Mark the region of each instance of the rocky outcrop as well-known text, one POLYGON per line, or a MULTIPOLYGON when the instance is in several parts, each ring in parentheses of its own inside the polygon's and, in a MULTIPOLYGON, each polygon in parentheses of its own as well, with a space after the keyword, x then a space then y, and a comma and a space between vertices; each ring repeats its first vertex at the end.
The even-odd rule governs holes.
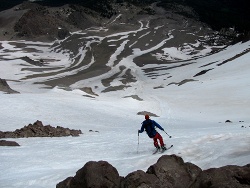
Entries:
POLYGON ((5 132, 1 132, 0 130, 0 138, 14 138, 33 137, 54 137, 73 136, 79 136, 79 134, 82 134, 81 130, 77 130, 66 128, 60 127, 62 126, 53 127, 50 125, 45 125, 45 127, 41 121, 36 121, 35 123, 27 125, 20 129, 16 129, 16 130, 12 132, 9 131, 5 132))
POLYGON ((250 187, 250 164, 242 167, 238 166, 227 166, 219 168, 215 168, 202 171, 199 167, 191 163, 185 163, 182 158, 175 155, 165 155, 160 157, 156 164, 150 166, 146 172, 139 170, 131 173, 124 177, 120 177, 116 169, 110 164, 104 161, 94 162, 92 161, 85 164, 84 167, 77 171, 76 175, 74 177, 70 177, 57 184, 56 188, 83 188, 92 187, 115 188, 187 188, 236 188, 245 188, 250 187))
POLYGON ((2 91, 8 94, 16 93, 20 93, 16 91, 10 88, 10 87, 5 79, 1 79, 0 77, 0 91, 2 91))

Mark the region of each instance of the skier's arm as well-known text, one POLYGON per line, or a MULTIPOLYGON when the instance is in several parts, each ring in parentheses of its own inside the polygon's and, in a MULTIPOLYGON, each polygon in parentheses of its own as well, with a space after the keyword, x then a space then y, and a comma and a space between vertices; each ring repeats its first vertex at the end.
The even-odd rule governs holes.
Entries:
POLYGON ((138 130, 138 133, 142 133, 144 130, 144 125, 143 122, 140 130, 138 130))
POLYGON ((161 130, 164 131, 164 130, 158 123, 153 120, 152 119, 153 124, 161 130))

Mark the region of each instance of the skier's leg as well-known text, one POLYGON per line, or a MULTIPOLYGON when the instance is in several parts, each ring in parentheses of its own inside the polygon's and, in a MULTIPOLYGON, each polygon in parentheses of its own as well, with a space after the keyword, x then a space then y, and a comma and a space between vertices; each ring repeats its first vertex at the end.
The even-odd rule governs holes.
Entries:
POLYGON ((161 146, 162 148, 164 146, 164 142, 162 136, 158 133, 156 134, 157 138, 157 140, 158 138, 161 146))
POLYGON ((158 141, 157 142, 157 137, 156 135, 153 139, 154 143, 154 146, 157 148, 159 148, 158 141))

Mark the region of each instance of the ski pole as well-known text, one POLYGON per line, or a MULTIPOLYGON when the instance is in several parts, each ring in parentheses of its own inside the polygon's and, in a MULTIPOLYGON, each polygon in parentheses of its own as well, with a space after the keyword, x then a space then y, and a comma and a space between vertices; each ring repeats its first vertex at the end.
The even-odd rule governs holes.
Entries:
POLYGON ((169 136, 169 138, 173 137, 171 136, 166 132, 165 131, 165 130, 163 131, 169 136))
POLYGON ((138 143, 137 152, 138 154, 139 142, 139 130, 138 132, 138 143))
POLYGON ((139 144, 139 130, 138 132, 138 146, 139 144))

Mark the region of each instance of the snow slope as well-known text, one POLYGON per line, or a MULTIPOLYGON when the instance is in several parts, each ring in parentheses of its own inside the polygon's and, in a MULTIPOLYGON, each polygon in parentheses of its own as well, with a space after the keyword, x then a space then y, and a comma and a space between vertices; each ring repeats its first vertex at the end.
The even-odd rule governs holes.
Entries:
MULTIPOLYGON (((137 131, 145 117, 136 114, 141 111, 148 111, 156 114, 160 117, 151 117, 161 125, 172 138, 168 137, 164 132, 160 131, 167 146, 172 144, 175 146, 164 154, 175 154, 182 157, 184 161, 193 163, 204 169, 232 164, 239 165, 245 165, 249 163, 250 155, 250 77, 250 53, 242 53, 250 49, 250 42, 234 44, 217 53, 197 59, 195 64, 172 69, 168 72, 172 77, 165 81, 161 76, 151 80, 138 79, 130 88, 114 92, 102 93, 97 97, 93 98, 85 97, 86 93, 78 89, 71 91, 66 91, 57 87, 50 89, 43 88, 28 81, 20 83, 12 81, 24 76, 17 74, 21 66, 14 60, 7 61, 8 57, 5 52, 1 52, 6 60, 1 59, 1 78, 7 79, 12 89, 22 92, 19 94, 8 95, 1 93, 0 102, 1 106, 0 131, 12 131, 40 119, 45 125, 60 126, 76 129, 81 129, 84 134, 79 137, 49 138, 32 138, 10 139, 19 143, 22 147, 0 147, 0 184, 2 188, 51 188, 69 176, 74 176, 76 171, 89 161, 105 160, 112 164, 118 171, 121 176, 125 176, 130 172, 140 169, 145 170, 159 158, 160 154, 152 155, 154 148, 152 142, 145 133, 140 135, 138 140, 137 131), (211 70, 197 78, 193 76, 201 70, 201 66, 211 70), (136 100, 130 97, 123 97, 137 94, 143 101, 136 100), (194 81, 176 85, 186 79, 193 79, 194 81), (224 123, 228 118, 233 123, 224 123), (220 66, 225 60, 229 60, 220 66)), ((67 60, 63 54, 50 54, 56 58, 65 60, 65 67, 67 60)), ((8 42, 3 42, 1 46, 8 45, 8 42)))

